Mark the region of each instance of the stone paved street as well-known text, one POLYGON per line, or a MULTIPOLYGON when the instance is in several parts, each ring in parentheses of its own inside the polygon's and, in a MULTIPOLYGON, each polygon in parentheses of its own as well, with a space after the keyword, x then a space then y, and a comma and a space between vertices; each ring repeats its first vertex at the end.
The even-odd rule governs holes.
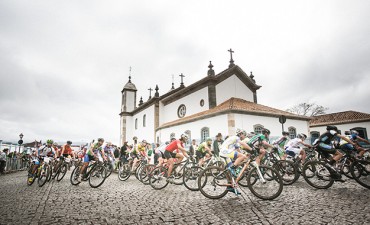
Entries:
POLYGON ((329 190, 317 190, 311 187, 302 179, 291 186, 285 186, 282 195, 273 201, 262 201, 256 198, 246 189, 245 200, 230 193, 221 200, 211 200, 206 198, 199 192, 188 191, 184 186, 176 186, 171 184, 161 191, 154 190, 149 186, 144 186, 133 176, 124 182, 118 180, 117 174, 113 173, 100 188, 93 189, 85 182, 77 186, 71 186, 69 179, 70 172, 61 182, 52 181, 40 189, 35 182, 30 188, 26 183, 26 171, 0 176, 0 224, 370 224, 370 191, 349 180, 345 184, 335 183, 329 190))

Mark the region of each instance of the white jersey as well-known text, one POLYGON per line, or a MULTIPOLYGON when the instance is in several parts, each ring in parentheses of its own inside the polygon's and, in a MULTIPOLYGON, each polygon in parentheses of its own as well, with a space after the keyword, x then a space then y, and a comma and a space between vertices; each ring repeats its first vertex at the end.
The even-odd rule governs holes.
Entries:
POLYGON ((287 144, 285 145, 285 149, 287 149, 300 148, 302 140, 299 138, 295 138, 290 140, 289 140, 287 144))
POLYGON ((40 156, 46 156, 50 153, 53 153, 54 155, 55 152, 52 146, 51 147, 45 146, 41 146, 38 150, 39 157, 40 156))
POLYGON ((240 140, 241 139, 237 136, 231 136, 227 138, 222 144, 220 149, 222 150, 220 151, 227 150, 235 150, 235 144, 239 142, 240 140))

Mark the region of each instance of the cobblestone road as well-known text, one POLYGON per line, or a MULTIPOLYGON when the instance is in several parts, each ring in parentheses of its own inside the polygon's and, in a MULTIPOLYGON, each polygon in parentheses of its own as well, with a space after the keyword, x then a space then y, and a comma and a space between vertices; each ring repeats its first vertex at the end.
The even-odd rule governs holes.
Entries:
POLYGON ((176 186, 171 184, 161 191, 154 190, 149 186, 144 186, 133 176, 124 182, 119 181, 116 174, 112 174, 100 188, 93 189, 85 182, 77 186, 71 186, 69 179, 69 172, 61 182, 52 181, 41 188, 36 183, 29 187, 26 183, 26 171, 0 176, 0 224, 164 224, 303 224, 370 224, 370 190, 363 188, 353 181, 348 181, 344 184, 336 183, 328 190, 317 190, 311 187, 301 179, 291 186, 285 186, 282 195, 273 201, 262 201, 256 198, 246 189, 245 200, 230 193, 221 200, 211 200, 206 198, 199 192, 188 191, 184 186, 176 186))

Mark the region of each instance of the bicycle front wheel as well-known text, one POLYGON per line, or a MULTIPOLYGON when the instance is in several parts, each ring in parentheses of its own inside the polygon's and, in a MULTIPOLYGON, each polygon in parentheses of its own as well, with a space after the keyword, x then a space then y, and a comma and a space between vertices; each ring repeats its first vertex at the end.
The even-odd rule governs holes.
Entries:
POLYGON ((80 182, 78 178, 79 178, 80 174, 81 167, 80 166, 76 166, 72 172, 70 177, 70 181, 72 185, 78 185, 80 182))
POLYGON ((302 170, 302 174, 307 183, 312 186, 318 189, 326 189, 332 186, 334 182, 334 181, 331 177, 330 171, 328 169, 325 165, 325 162, 321 161, 310 161, 305 163, 302 170))
POLYGON ((141 182, 145 185, 148 185, 149 183, 149 177, 151 173, 155 167, 156 166, 152 164, 148 164, 144 166, 140 171, 139 177, 141 182))
POLYGON ((156 167, 151 173, 149 177, 149 182, 152 188, 158 190, 165 188, 168 184, 167 177, 166 178, 167 172, 167 170, 163 167, 156 167))
POLYGON ((198 187, 201 193, 206 197, 212 199, 218 199, 224 197, 227 193, 228 192, 227 187, 231 185, 227 178, 228 177, 225 170, 222 168, 214 166, 211 166, 202 171, 199 175, 198 180, 198 187))
POLYGON ((126 181, 131 175, 131 169, 129 165, 129 164, 126 163, 119 166, 118 174, 118 177, 120 181, 126 181))
POLYGON ((57 176, 57 181, 61 181, 64 177, 67 171, 67 169, 68 169, 66 164, 63 164, 60 168, 58 173, 57 176))
POLYGON ((352 164, 350 168, 351 174, 354 179, 361 185, 366 188, 370 189, 370 162, 365 160, 360 160, 362 161, 357 161, 353 163, 352 164))
POLYGON ((192 191, 198 191, 199 189, 197 180, 202 170, 202 168, 198 166, 193 166, 190 168, 185 168, 185 171, 183 176, 183 180, 184 186, 188 189, 192 191))
POLYGON ((102 185, 104 182, 105 181, 107 172, 105 167, 104 166, 99 164, 100 165, 95 166, 90 172, 89 179, 89 184, 92 188, 96 188, 102 185))
POLYGON ((264 165, 260 165, 257 170, 256 167, 251 170, 248 175, 247 179, 248 187, 253 194, 257 197, 264 200, 272 200, 278 197, 281 193, 283 189, 283 181, 279 173, 273 168, 269 166, 264 165))
POLYGON ((281 175, 283 182, 284 185, 290 185, 294 183, 299 177, 298 169, 297 168, 292 161, 283 160, 279 160, 274 164, 273 168, 277 170, 280 175, 281 175))
POLYGON ((38 183, 39 187, 42 187, 46 182, 49 176, 49 171, 50 173, 49 166, 47 165, 43 165, 40 170, 38 178, 38 183))

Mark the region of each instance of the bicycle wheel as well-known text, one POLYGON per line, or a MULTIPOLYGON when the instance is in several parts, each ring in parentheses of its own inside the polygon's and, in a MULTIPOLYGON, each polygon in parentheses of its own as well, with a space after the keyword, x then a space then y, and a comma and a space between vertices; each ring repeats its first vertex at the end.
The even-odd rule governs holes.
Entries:
POLYGON ((50 168, 49 174, 47 178, 47 182, 51 182, 50 181, 52 177, 53 170, 53 166, 51 165, 49 165, 49 170, 50 168))
POLYGON ((212 166, 205 169, 199 174, 198 181, 198 187, 201 193, 206 197, 212 199, 218 199, 224 197, 227 193, 227 186, 230 186, 230 182, 227 180, 228 176, 223 168, 218 167, 214 166, 212 166))
POLYGON ((184 164, 181 164, 177 166, 174 166, 174 168, 172 172, 173 177, 174 175, 173 184, 177 185, 181 185, 185 182, 183 182, 183 178, 185 166, 184 164))
POLYGON ((68 169, 66 164, 63 164, 60 168, 57 175, 57 181, 61 181, 64 177, 67 171, 67 169, 68 169))
POLYGON ((163 167, 156 167, 151 173, 149 177, 149 182, 152 188, 156 190, 159 190, 164 188, 168 185, 167 176, 167 169, 166 169, 163 167))
POLYGON ((346 160, 346 161, 341 167, 341 173, 347 177, 351 179, 354 179, 351 173, 350 167, 351 167, 352 162, 350 160, 346 160))
POLYGON ((213 163, 212 166, 218 166, 216 167, 224 168, 225 166, 225 164, 221 161, 217 161, 213 163))
POLYGON ((137 166, 134 172, 135 176, 137 179, 137 180, 141 181, 140 180, 139 174, 142 168, 143 168, 143 164, 139 164, 139 166, 137 166))
POLYGON ((273 168, 277 170, 280 175, 281 175, 283 182, 284 185, 290 185, 294 183, 299 177, 299 173, 297 172, 297 168, 292 161, 283 160, 279 160, 274 164, 273 168))
POLYGON ((118 177, 120 181, 124 181, 128 179, 130 177, 131 173, 130 167, 129 164, 126 163, 119 166, 118 174, 118 177))
POLYGON ((273 168, 265 165, 261 165, 258 167, 261 173, 259 173, 256 167, 251 170, 248 175, 247 182, 248 180, 248 187, 253 194, 257 197, 264 200, 272 200, 278 197, 281 193, 283 189, 283 181, 278 171, 273 168))
POLYGON ((80 166, 76 166, 72 172, 70 177, 70 181, 72 185, 76 185, 80 184, 80 181, 78 179, 80 175, 81 166, 80 168, 80 166))
POLYGON ((325 162, 321 161, 310 161, 306 163, 305 163, 302 170, 302 174, 307 183, 312 186, 318 189, 326 189, 332 186, 334 182, 330 175, 331 175, 329 169, 325 166, 325 162))
POLYGON ((49 175, 50 170, 48 165, 43 165, 41 168, 40 173, 39 171, 38 182, 38 186, 41 187, 45 184, 49 175))
POLYGON ((33 184, 36 179, 36 174, 32 174, 33 165, 31 165, 28 171, 27 181, 27 185, 30 186, 33 184))
POLYGON ((144 166, 141 170, 139 176, 140 180, 144 185, 148 185, 149 183, 149 177, 152 171, 155 167, 156 166, 152 164, 148 164, 144 166))
POLYGON ((366 188, 370 189, 370 162, 365 160, 360 160, 362 161, 357 161, 353 163, 352 164, 350 168, 351 174, 356 181, 361 185, 366 188))
POLYGON ((110 176, 112 174, 113 168, 113 166, 109 161, 105 166, 107 174, 106 173, 106 178, 110 176))
POLYGON ((96 188, 102 185, 104 182, 106 178, 106 174, 107 172, 105 166, 98 164, 90 171, 89 180, 89 184, 92 188, 96 188))
POLYGON ((198 166, 193 166, 190 168, 185 168, 185 171, 183 176, 183 180, 184 186, 188 189, 192 191, 197 191, 199 190, 198 183, 197 178, 198 180, 199 175, 202 170, 202 168, 198 166))

